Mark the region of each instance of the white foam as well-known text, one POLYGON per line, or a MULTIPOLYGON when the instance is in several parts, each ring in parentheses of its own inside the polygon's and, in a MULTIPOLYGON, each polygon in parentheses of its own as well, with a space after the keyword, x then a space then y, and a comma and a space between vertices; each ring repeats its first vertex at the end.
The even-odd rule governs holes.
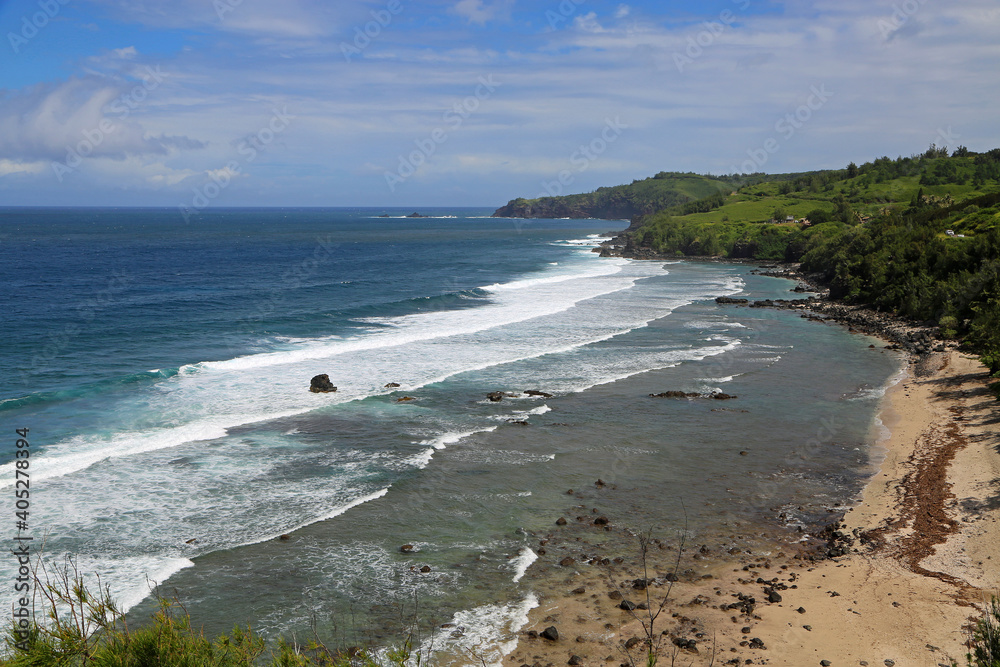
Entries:
POLYGON ((538 555, 534 551, 527 547, 523 547, 518 557, 513 563, 515 574, 512 580, 515 583, 519 582, 526 572, 530 565, 538 559, 538 555))
POLYGON ((518 633, 528 622, 528 613, 539 605, 537 597, 531 592, 521 602, 507 605, 487 605, 456 613, 451 621, 456 630, 438 630, 423 649, 428 652, 444 653, 455 658, 467 660, 469 664, 485 665, 489 667, 502 667, 503 657, 517 649, 518 633))

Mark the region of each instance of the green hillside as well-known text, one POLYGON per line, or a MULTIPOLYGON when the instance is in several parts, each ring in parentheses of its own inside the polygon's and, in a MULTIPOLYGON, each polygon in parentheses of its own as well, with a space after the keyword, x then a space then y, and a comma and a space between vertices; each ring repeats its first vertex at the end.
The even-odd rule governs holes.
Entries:
POLYGON ((630 184, 611 187, 603 187, 589 193, 558 196, 545 196, 534 199, 517 198, 493 213, 495 217, 552 218, 584 218, 629 219, 705 198, 718 193, 731 191, 734 187, 735 179, 684 173, 662 172, 652 177, 634 181, 630 184))
POLYGON ((628 236, 627 255, 704 255, 802 262, 803 270, 823 274, 834 297, 938 325, 943 336, 964 339, 969 348, 978 352, 994 374, 1000 375, 1000 148, 978 155, 960 147, 953 155, 932 146, 924 155, 892 160, 885 158, 837 171, 817 172, 786 180, 757 182, 727 195, 717 195, 645 216, 628 236))

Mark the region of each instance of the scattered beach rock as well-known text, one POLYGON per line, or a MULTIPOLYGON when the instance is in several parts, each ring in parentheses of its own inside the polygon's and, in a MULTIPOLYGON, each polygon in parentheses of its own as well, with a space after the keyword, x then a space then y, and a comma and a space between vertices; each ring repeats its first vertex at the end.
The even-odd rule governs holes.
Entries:
POLYGON ((571 592, 575 595, 582 595, 582 594, 586 593, 586 588, 584 587, 580 587, 575 589, 571 592))
POLYGON ((569 660, 567 664, 572 665, 583 665, 583 660, 580 656, 572 655, 569 660))
POLYGON ((606 516, 601 516, 594 520, 594 525, 600 526, 609 525, 609 520, 606 516))
POLYGON ((556 525, 560 526, 564 526, 567 525, 567 521, 564 517, 560 517, 560 518, 556 520, 556 525))
POLYGON ((768 601, 771 603, 780 603, 782 600, 782 596, 772 589, 768 594, 768 601))
POLYGON ((559 565, 563 567, 570 567, 576 563, 575 559, 571 557, 566 557, 560 561, 559 565))
POLYGON ((820 663, 821 667, 831 667, 832 663, 828 660, 822 660, 820 663))
POLYGON ((607 485, 606 484, 603 480, 599 478, 595 483, 595 486, 599 487, 603 487, 607 485))
POLYGON ((311 378, 310 388, 310 392, 315 393, 331 393, 337 391, 337 387, 332 384, 328 375, 326 374, 321 374, 311 378))
POLYGON ((554 626, 549 626, 542 631, 539 636, 545 639, 552 641, 557 641, 559 637, 558 629, 554 626))
POLYGON ((632 637, 626 641, 624 646, 626 650, 630 650, 642 643, 640 639, 636 637, 632 637))
POLYGON ((622 600, 622 602, 618 605, 620 609, 627 611, 632 611, 637 608, 636 604, 626 599, 627 600, 622 600))
POLYGON ((759 638, 754 638, 750 640, 749 647, 752 649, 766 650, 766 647, 763 641, 759 638))

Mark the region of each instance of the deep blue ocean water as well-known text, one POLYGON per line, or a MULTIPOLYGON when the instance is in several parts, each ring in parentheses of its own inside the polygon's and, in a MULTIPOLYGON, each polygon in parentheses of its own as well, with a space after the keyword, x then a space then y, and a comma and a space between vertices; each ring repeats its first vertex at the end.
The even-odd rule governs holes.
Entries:
MULTIPOLYGON (((411 210, 343 209, 210 209, 186 222, 175 210, 111 209, 0 209, 0 419, 10 444, 0 449, 0 493, 12 492, 14 428, 31 428, 31 530, 52 557, 72 554, 84 572, 99 573, 133 614, 145 613, 150 579, 178 592, 197 621, 218 632, 247 621, 270 635, 330 627, 347 612, 372 620, 414 594, 437 616, 478 625, 467 640, 499 645, 532 601, 528 531, 546 526, 567 507, 565 489, 586 487, 599 476, 626 490, 608 509, 624 520, 676 529, 683 504, 694 536, 721 544, 736 527, 784 515, 787 526, 806 525, 853 498, 871 468, 878 400, 899 359, 838 327, 807 322, 793 313, 717 306, 714 297, 740 293, 759 298, 787 298, 790 282, 750 274, 750 266, 692 262, 643 262, 599 257, 590 250, 607 232, 627 225, 608 221, 490 219, 488 209, 421 210, 428 218, 403 218, 411 210), (671 389, 739 394, 738 409, 719 411, 719 402, 650 400, 648 394, 671 389), (308 393, 309 378, 324 372, 340 387, 336 394, 308 393), (491 390, 514 394, 497 404, 485 399, 491 390), (526 397, 525 389, 545 390, 552 398, 526 397), (432 566, 432 576, 413 572, 413 564, 432 566), (403 543, 414 544, 417 556, 398 553, 403 543)), ((0 578, 12 576, 11 563, 1 563, 0 578)))

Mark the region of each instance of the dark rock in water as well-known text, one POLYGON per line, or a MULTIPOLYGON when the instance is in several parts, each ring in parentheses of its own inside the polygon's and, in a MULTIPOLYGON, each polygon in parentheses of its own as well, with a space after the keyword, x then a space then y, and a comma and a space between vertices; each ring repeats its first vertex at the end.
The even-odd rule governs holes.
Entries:
POLYGON ((746 305, 749 303, 748 299, 736 299, 729 297, 724 296, 718 297, 715 300, 717 304, 730 305, 746 305))
POLYGON ((411 544, 406 544, 400 547, 400 552, 403 553, 412 553, 414 550, 414 546, 411 544))
POLYGON ((415 212, 405 217, 412 218, 425 218, 429 216, 422 215, 416 212, 415 212))
POLYGON ((384 388, 399 388, 401 385, 397 383, 393 382, 391 382, 384 385, 384 388))
POLYGON ((509 423, 522 426, 528 426, 530 425, 528 421, 522 420, 512 420, 507 423, 509 423))
POLYGON ((741 456, 748 456, 749 454, 748 452, 744 450, 745 451, 740 451, 739 454, 741 456))
POLYGON ((659 398, 696 398, 701 396, 700 394, 692 392, 687 392, 672 390, 656 394, 649 394, 650 397, 659 398))
POLYGON ((558 629, 554 626, 550 626, 545 629, 538 635, 543 638, 552 641, 557 641, 559 637, 558 629))
POLYGON ((564 517, 560 517, 556 522, 556 525, 563 526, 567 525, 567 521, 564 517))
POLYGON ((600 487, 604 487, 606 484, 603 480, 599 478, 595 483, 595 486, 600 487))
POLYGON ((594 525, 596 525, 600 526, 609 524, 609 520, 606 516, 601 516, 594 520, 594 525))
POLYGON ((413 397, 408 396, 404 396, 396 400, 397 403, 414 401, 417 400, 413 397))
POLYGON ((535 390, 526 390, 524 393, 529 396, 535 396, 545 398, 552 398, 553 394, 541 391, 535 390))
POLYGON ((284 541, 288 541, 291 539, 289 534, 283 534, 279 536, 279 540, 284 541))
POLYGON ((331 393, 337 391, 337 387, 332 384, 328 375, 326 374, 322 374, 313 377, 310 384, 310 391, 314 393, 331 393))
POLYGON ((738 398, 737 396, 719 392, 716 393, 712 394, 711 398, 718 400, 729 400, 738 398))
POLYGON ((431 567, 427 565, 425 565, 420 568, 420 572, 424 573, 428 573, 431 572, 431 567))
POLYGON ((624 600, 618 605, 620 609, 627 611, 632 611, 636 609, 636 605, 632 602, 626 599, 624 600))
POLYGON ((487 394, 487 398, 492 402, 500 402, 504 397, 504 392, 497 391, 487 394))
POLYGON ((187 544, 193 544, 197 542, 197 538, 191 538, 184 543, 187 544))

